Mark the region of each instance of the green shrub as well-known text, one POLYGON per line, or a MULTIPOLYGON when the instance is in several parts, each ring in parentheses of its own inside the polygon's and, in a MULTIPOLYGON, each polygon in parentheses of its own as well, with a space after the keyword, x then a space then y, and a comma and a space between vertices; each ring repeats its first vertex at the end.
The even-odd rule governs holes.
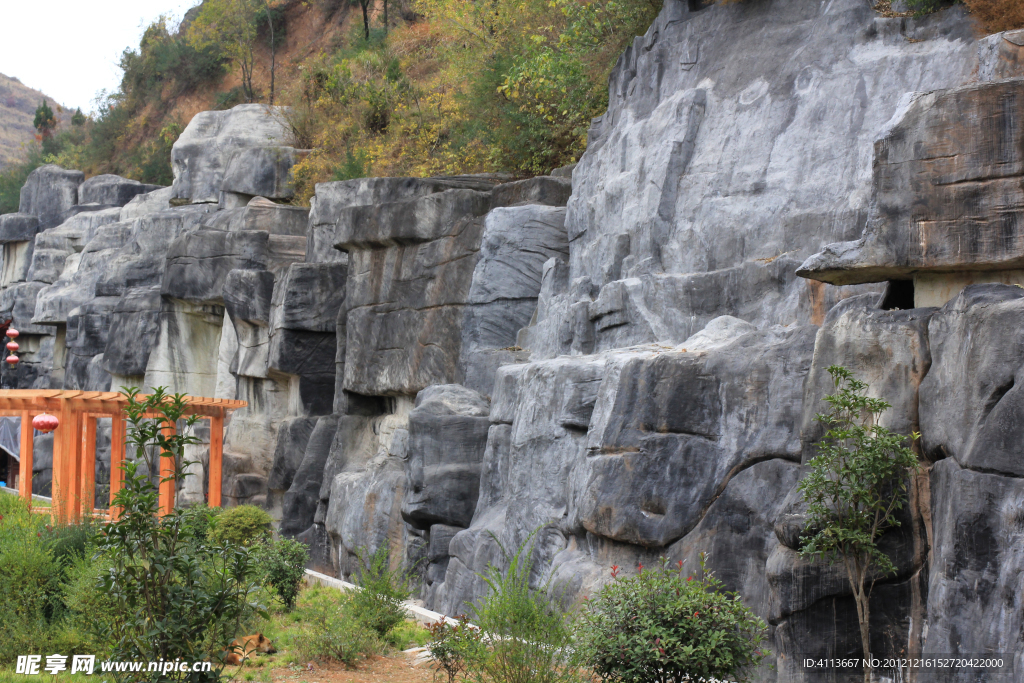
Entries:
POLYGON ((483 653, 482 635, 479 629, 471 626, 467 615, 461 615, 453 625, 450 621, 440 621, 428 626, 429 632, 429 640, 427 647, 433 660, 448 679, 448 683, 454 683, 459 676, 467 673, 472 662, 477 661, 483 653))
POLYGON ((530 586, 534 533, 509 557, 502 547, 503 554, 509 559, 509 568, 503 572, 491 565, 483 576, 490 592, 475 605, 477 626, 490 638, 489 647, 481 652, 479 657, 469 660, 469 667, 475 674, 495 683, 557 683, 581 680, 579 673, 569 662, 572 646, 572 630, 568 618, 547 596, 548 585, 535 589, 530 586))
MULTIPOLYGON (((140 473, 139 463, 146 460, 151 447, 158 446, 160 454, 176 463, 184 462, 184 446, 198 442, 190 433, 197 416, 185 418, 186 404, 183 395, 167 396, 160 387, 144 400, 137 400, 138 389, 126 389, 128 400, 125 408, 129 424, 127 441, 134 458, 124 462, 123 486, 112 503, 122 511, 119 518, 105 527, 99 545, 102 561, 108 564, 95 585, 113 607, 109 622, 100 624, 100 640, 111 643, 110 658, 116 660, 155 661, 159 660, 214 661, 214 670, 205 674, 175 672, 151 675, 148 680, 217 680, 223 665, 219 660, 225 646, 258 617, 268 617, 260 601, 260 589, 252 579, 256 571, 248 548, 238 544, 190 544, 181 509, 159 517, 159 489, 146 474, 140 473), (167 437, 162 432, 163 425, 184 420, 184 428, 167 437), (154 413, 160 414, 160 420, 147 418, 154 413)), ((168 478, 178 484, 187 475, 178 465, 168 478)))
POLYGON ((351 665, 362 658, 381 651, 383 646, 376 634, 360 620, 353 617, 349 609, 349 601, 332 589, 315 589, 304 592, 293 615, 302 624, 295 642, 295 649, 303 660, 329 660, 351 665))
POLYGON ((604 680, 626 683, 677 683, 717 679, 742 682, 747 672, 766 656, 759 646, 766 632, 766 625, 744 605, 737 594, 724 591, 721 582, 705 569, 705 560, 702 556, 700 578, 684 575, 682 562, 670 569, 664 561, 660 568, 641 570, 638 575, 627 578, 618 576, 618 567, 613 567, 613 581, 607 585, 580 610, 577 626, 577 653, 581 662, 604 680))
POLYGON ((0 662, 12 662, 17 655, 35 652, 49 643, 50 623, 59 599, 59 585, 60 569, 51 552, 40 540, 41 532, 29 521, 10 513, 0 523, 0 610, 0 662))
POLYGON ((270 539, 255 549, 256 562, 261 579, 272 587, 283 602, 286 609, 292 609, 301 586, 308 557, 308 550, 303 543, 290 539, 270 539))
POLYGON ((261 508, 251 505, 241 505, 225 511, 218 516, 211 532, 211 538, 218 543, 226 543, 241 546, 252 546, 270 537, 272 520, 269 514, 261 508))
POLYGON ((196 543, 206 543, 211 540, 210 533, 216 522, 216 518, 223 512, 223 508, 211 508, 203 503, 190 506, 181 510, 182 522, 182 533, 196 543))
POLYGON ((388 549, 386 545, 382 545, 369 560, 361 556, 365 566, 359 578, 359 584, 362 589, 349 594, 349 608, 353 616, 377 634, 381 639, 386 639, 393 629, 405 620, 405 610, 402 604, 410 595, 408 576, 402 569, 390 570, 388 549))

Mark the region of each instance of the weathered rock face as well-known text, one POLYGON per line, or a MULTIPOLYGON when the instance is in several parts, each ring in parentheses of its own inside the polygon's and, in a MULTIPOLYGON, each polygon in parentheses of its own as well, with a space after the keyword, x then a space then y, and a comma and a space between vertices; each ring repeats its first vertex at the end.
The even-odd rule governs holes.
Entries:
MULTIPOLYGON (((247 156, 238 162, 240 166, 247 159, 252 162, 260 161, 265 167, 251 169, 253 181, 246 188, 262 184, 266 178, 277 179, 281 164, 279 155, 272 151, 264 155, 259 155, 251 150, 275 144, 286 149, 290 134, 281 109, 257 104, 239 105, 228 111, 208 111, 196 115, 173 146, 171 162, 174 174, 173 199, 195 203, 220 202, 222 192, 236 192, 237 185, 232 182, 239 172, 231 172, 232 157, 240 151, 247 156), (224 187, 225 179, 231 184, 224 187), (264 168, 272 169, 269 173, 264 168)), ((280 156, 291 158, 287 152, 282 152, 280 156)))
MULTIPOLYGON (((760 682, 859 681, 860 673, 804 669, 801 656, 858 657, 862 654, 852 594, 843 568, 798 555, 806 514, 797 485, 820 440, 829 365, 844 365, 891 405, 881 422, 898 433, 920 432, 921 472, 912 479, 899 524, 880 539, 898 571, 878 578, 871 602, 874 654, 1010 653, 1021 667, 1020 458, 1024 296, 1016 286, 1022 138, 1017 112, 1024 89, 1024 32, 978 38, 959 7, 918 19, 879 17, 864 0, 703 3, 668 0, 654 25, 625 52, 612 73, 609 112, 593 122, 587 151, 572 171, 517 182, 499 175, 364 179, 319 184, 309 210, 272 202, 290 197, 289 169, 304 152, 291 148, 281 116, 260 104, 197 115, 174 148, 175 186, 121 200, 136 187, 119 179, 86 180, 52 167, 35 175, 20 214, 0 218, 5 264, 0 314, 14 315, 27 343, 15 385, 96 388, 136 384, 247 400, 227 427, 224 489, 227 502, 264 504, 280 521, 280 531, 311 544, 312 566, 348 578, 380 547, 388 548, 391 565, 415 568, 417 593, 430 608, 459 615, 488 591, 479 574, 522 543, 533 543, 533 579, 566 604, 610 581, 607 568, 668 561, 695 567, 700 557, 769 624, 774 659, 754 676, 760 682)), ((201 501, 202 485, 183 487, 181 501, 201 501)))
POLYGON ((801 266, 801 274, 835 284, 916 278, 924 288, 944 279, 941 273, 981 271, 976 277, 993 277, 997 271, 1020 270, 1024 261, 1024 240, 1017 227, 1024 218, 1024 190, 1020 189, 1024 171, 1024 123, 1019 122, 1019 101, 1024 101, 1024 80, 1020 78, 907 96, 874 145, 873 204, 863 238, 857 241, 833 244, 801 266))

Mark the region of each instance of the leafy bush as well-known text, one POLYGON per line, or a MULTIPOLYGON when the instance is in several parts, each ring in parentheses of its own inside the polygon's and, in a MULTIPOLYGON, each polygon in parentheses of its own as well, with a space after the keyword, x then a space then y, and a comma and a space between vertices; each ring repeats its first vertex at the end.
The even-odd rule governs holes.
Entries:
POLYGON ((430 637, 427 647, 433 660, 448 679, 448 683, 454 683, 459 676, 467 673, 472 662, 479 660, 483 652, 482 634, 479 629, 471 625, 467 615, 461 615, 453 625, 450 621, 439 621, 428 626, 430 637))
POLYGON ((223 508, 210 508, 204 502, 184 508, 180 512, 182 519, 182 534, 196 543, 206 543, 211 540, 210 533, 216 522, 217 517, 223 512, 223 508))
POLYGON ((12 662, 17 655, 32 651, 41 645, 48 644, 51 618, 59 595, 60 568, 52 553, 40 540, 42 531, 26 510, 24 515, 8 507, 0 523, 0 632, 0 662, 12 662))
POLYGON ((360 589, 349 594, 349 608, 353 616, 383 639, 387 638, 394 628, 405 620, 405 610, 402 604, 410 595, 407 575, 402 569, 390 570, 388 548, 383 544, 370 559, 361 558, 365 565, 359 580, 360 589))
POLYGON ((293 608, 303 580, 305 567, 308 560, 308 550, 303 543, 290 539, 270 539, 255 549, 256 563, 262 580, 273 587, 287 609, 293 608))
POLYGON ((210 536, 215 542, 243 546, 251 546, 269 538, 271 531, 272 519, 269 514, 261 508, 251 505, 241 505, 224 511, 217 519, 210 536))
POLYGON ((354 618, 347 608, 350 603, 334 590, 315 588, 303 593, 294 615, 302 625, 295 643, 297 652, 303 660, 331 660, 350 665, 364 657, 381 651, 383 646, 376 634, 359 619, 354 618))
MULTIPOLYGON (((267 612, 259 602, 259 588, 251 579, 255 572, 248 547, 240 545, 190 544, 186 528, 186 517, 180 509, 159 517, 159 489, 139 467, 153 447, 158 447, 160 456, 176 463, 172 474, 167 479, 179 483, 186 475, 182 468, 185 446, 198 441, 189 433, 197 417, 184 418, 184 428, 169 436, 162 433, 162 426, 182 420, 187 406, 183 395, 166 395, 161 387, 144 400, 138 400, 138 389, 127 389, 128 444, 133 447, 134 459, 124 462, 123 486, 111 504, 121 511, 117 520, 104 527, 98 546, 106 568, 100 575, 96 586, 113 607, 109 621, 98 623, 98 639, 111 644, 110 659, 147 661, 183 659, 187 661, 218 660, 225 647, 250 620, 267 612), (157 413, 159 420, 145 417, 157 413)), ((171 672, 171 676, 155 674, 160 680, 197 679, 198 673, 171 672)), ((205 677, 216 681, 223 663, 205 677)), ((150 463, 148 471, 156 471, 156 463, 150 463)))
POLYGON ((568 617, 547 597, 546 588, 533 589, 530 585, 534 533, 510 557, 502 550, 509 562, 509 568, 503 572, 491 565, 483 576, 490 592, 475 605, 476 623, 489 637, 488 648, 479 651, 479 656, 469 659, 469 666, 475 673, 497 683, 559 683, 579 680, 579 673, 569 663, 572 647, 572 631, 568 617))
POLYGON ((613 567, 613 581, 586 603, 577 623, 578 651, 581 661, 604 680, 632 683, 677 683, 717 679, 743 682, 745 673, 764 658, 760 645, 766 631, 766 625, 744 605, 737 594, 724 591, 721 582, 705 570, 705 561, 702 557, 700 579, 685 575, 681 564, 671 569, 665 561, 660 568, 641 570, 639 574, 629 578, 618 576, 618 567, 613 567))

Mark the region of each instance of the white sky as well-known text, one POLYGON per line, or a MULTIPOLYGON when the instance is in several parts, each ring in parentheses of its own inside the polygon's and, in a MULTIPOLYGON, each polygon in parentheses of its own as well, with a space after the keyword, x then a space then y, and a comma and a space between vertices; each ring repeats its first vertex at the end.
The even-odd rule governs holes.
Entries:
POLYGON ((94 100, 100 90, 113 91, 119 85, 122 73, 117 65, 122 51, 128 47, 137 48, 143 31, 155 19, 163 14, 173 15, 176 23, 190 7, 198 4, 198 0, 0 0, 0 73, 16 78, 29 87, 39 90, 66 106, 89 112, 94 110, 94 100))

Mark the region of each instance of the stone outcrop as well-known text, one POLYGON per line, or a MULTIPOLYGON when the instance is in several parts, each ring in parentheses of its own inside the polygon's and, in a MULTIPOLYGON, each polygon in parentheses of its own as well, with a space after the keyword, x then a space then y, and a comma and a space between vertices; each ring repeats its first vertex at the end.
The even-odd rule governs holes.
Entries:
MULTIPOLYGON (((921 462, 896 526, 880 539, 897 572, 877 578, 871 601, 874 654, 1007 654, 1024 666, 1020 581, 1022 386, 1024 301, 1020 245, 1024 33, 978 37, 960 6, 920 18, 881 17, 863 0, 707 3, 667 0, 656 22, 626 50, 611 73, 609 110, 591 125, 587 150, 576 166, 522 181, 496 174, 429 178, 371 178, 319 184, 308 209, 289 205, 291 168, 306 152, 292 147, 283 112, 256 104, 196 116, 173 148, 174 186, 161 189, 44 166, 26 184, 20 213, 0 217, 4 261, 0 311, 23 331, 24 362, 2 377, 9 385, 95 389, 135 385, 247 400, 227 426, 223 487, 227 502, 265 505, 282 532, 310 544, 312 567, 350 579, 380 547, 414 574, 417 597, 450 616, 470 611, 487 589, 479 574, 524 543, 532 544, 533 578, 568 605, 610 581, 608 569, 669 560, 694 569, 700 559, 769 624, 772 658, 754 679, 774 683, 860 680, 860 673, 805 670, 800 658, 861 656, 853 595, 842 567, 799 555, 806 514, 797 486, 825 431, 818 420, 833 364, 845 366, 890 404, 881 423, 900 434, 921 433, 914 446, 921 462)), ((205 451, 201 444, 180 498, 183 504, 202 501, 205 451)), ((965 680, 922 673, 918 681, 965 680)), ((42 487, 49 460, 37 460, 42 487)))

